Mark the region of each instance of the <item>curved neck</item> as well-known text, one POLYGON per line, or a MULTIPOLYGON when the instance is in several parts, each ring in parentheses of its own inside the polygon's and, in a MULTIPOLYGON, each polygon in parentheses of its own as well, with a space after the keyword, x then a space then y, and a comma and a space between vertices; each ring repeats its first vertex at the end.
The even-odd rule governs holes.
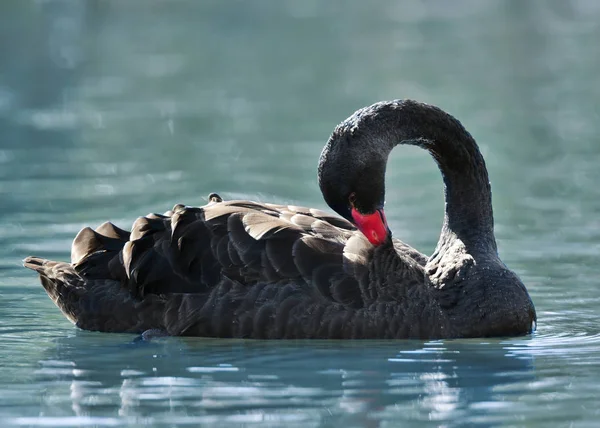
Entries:
POLYGON ((493 228, 493 215, 491 197, 491 189, 485 162, 474 139, 456 119, 438 108, 412 101, 400 101, 383 104, 388 108, 382 108, 379 117, 386 126, 387 134, 382 136, 388 143, 388 154, 397 144, 406 144, 415 145, 428 150, 439 166, 444 182, 445 206, 445 215, 441 235, 436 250, 438 254, 453 245, 457 238, 462 241, 469 253, 484 253, 497 251, 493 228))

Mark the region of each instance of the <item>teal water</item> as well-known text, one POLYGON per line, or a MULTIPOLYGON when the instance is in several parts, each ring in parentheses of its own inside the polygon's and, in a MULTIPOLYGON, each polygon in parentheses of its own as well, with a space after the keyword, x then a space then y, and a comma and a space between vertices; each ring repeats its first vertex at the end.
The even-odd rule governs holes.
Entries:
MULTIPOLYGON (((23 1, 0 1, 0 426, 255 426, 534 426, 595 427, 600 417, 600 144, 600 50, 600 5, 594 1, 427 1, 332 2, 298 1, 23 1), (169 338, 145 342, 130 336, 77 331, 57 310, 32 273, 22 268, 19 261, 30 254, 67 261, 71 240, 80 228, 109 220, 128 228, 138 215, 165 211, 177 203, 204 204, 208 193, 325 208, 316 183, 316 162, 332 127, 362 106, 392 98, 413 98, 438 105, 458 117, 477 139, 490 169, 499 249, 503 260, 522 277, 537 307, 539 328, 531 337, 488 340, 321 342, 275 342, 169 338)), ((443 213, 442 183, 433 161, 417 148, 403 147, 393 152, 388 166, 386 214, 395 236, 429 254, 437 241, 443 213)))

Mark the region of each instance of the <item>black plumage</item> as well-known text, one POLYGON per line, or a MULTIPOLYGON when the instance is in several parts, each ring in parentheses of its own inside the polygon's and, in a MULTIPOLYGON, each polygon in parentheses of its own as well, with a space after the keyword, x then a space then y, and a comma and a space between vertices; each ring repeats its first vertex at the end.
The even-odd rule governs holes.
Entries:
POLYGON ((436 107, 411 101, 382 102, 358 111, 335 129, 320 157, 318 180, 326 202, 343 218, 310 208, 243 201, 225 201, 213 192, 206 207, 177 206, 163 215, 153 214, 137 219, 129 233, 107 222, 94 230, 85 227, 74 239, 70 264, 28 257, 23 264, 39 273, 46 292, 67 317, 83 329, 111 332, 137 332, 158 328, 170 335, 262 338, 433 338, 514 335, 529 333, 537 315, 522 281, 499 260, 494 236, 490 186, 485 163, 472 137, 456 119, 436 107), (440 167, 445 184, 446 212, 438 246, 430 258, 398 240, 389 238, 376 247, 354 226, 351 209, 361 213, 375 213, 383 208, 385 167, 389 152, 398 144, 413 144, 428 150, 440 167))

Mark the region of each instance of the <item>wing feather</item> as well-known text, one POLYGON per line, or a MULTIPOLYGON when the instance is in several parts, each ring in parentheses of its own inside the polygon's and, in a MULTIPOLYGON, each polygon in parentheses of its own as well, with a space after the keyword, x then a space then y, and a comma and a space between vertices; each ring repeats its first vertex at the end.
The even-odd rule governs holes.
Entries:
MULTIPOLYGON (((208 205, 198 208, 176 205, 164 215, 154 214, 138 218, 129 233, 108 222, 93 230, 85 227, 73 242, 72 259, 81 275, 118 281, 137 299, 151 294, 164 295, 182 293, 197 293, 195 314, 186 313, 187 318, 208 319, 203 313, 217 313, 228 319, 225 313, 237 314, 238 334, 260 330, 283 312, 290 313, 299 295, 310 296, 354 308, 360 308, 373 298, 373 290, 368 289, 368 274, 373 248, 351 223, 319 210, 289 205, 267 204, 239 200, 223 201, 219 198, 210 201, 208 205), (266 305, 274 295, 284 306, 277 308, 266 305), (280 294, 285 286, 292 286, 289 296, 280 294), (210 307, 210 301, 219 302, 219 310, 210 307), (217 294, 229 296, 224 300, 218 300, 217 294), (227 284, 227 293, 220 289, 227 284), (246 312, 250 318, 244 322, 246 312)), ((233 334, 224 320, 209 322, 223 335, 233 334)), ((169 324, 179 334, 189 328, 190 323, 183 320, 169 324)), ((399 244, 398 250, 410 254, 410 247, 399 244)), ((192 312, 190 301, 179 302, 192 312)), ((184 316, 169 310, 169 317, 184 316)), ((335 336, 341 327, 330 326, 335 336)), ((419 253, 415 252, 414 258, 420 265, 419 253)))

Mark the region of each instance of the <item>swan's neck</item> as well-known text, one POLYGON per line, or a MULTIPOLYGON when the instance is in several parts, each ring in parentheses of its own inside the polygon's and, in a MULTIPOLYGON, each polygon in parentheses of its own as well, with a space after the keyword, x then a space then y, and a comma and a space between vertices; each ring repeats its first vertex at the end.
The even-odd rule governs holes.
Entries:
POLYGON ((490 183, 484 160, 473 139, 468 135, 469 139, 458 141, 439 140, 427 147, 438 163, 444 182, 445 210, 443 225, 437 247, 436 252, 444 251, 455 240, 460 240, 470 254, 496 253, 497 249, 494 233, 494 225, 490 183), (455 150, 454 156, 438 155, 439 151, 448 151, 455 150))
POLYGON ((392 140, 392 147, 398 144, 409 144, 421 147, 429 151, 439 166, 444 182, 445 206, 445 215, 440 237, 435 254, 451 251, 456 247, 456 241, 460 241, 468 253, 474 255, 496 253, 497 249, 493 229, 493 217, 490 185, 486 165, 475 141, 458 121, 438 108, 417 103, 404 102, 402 107, 396 110, 397 125, 392 140))

